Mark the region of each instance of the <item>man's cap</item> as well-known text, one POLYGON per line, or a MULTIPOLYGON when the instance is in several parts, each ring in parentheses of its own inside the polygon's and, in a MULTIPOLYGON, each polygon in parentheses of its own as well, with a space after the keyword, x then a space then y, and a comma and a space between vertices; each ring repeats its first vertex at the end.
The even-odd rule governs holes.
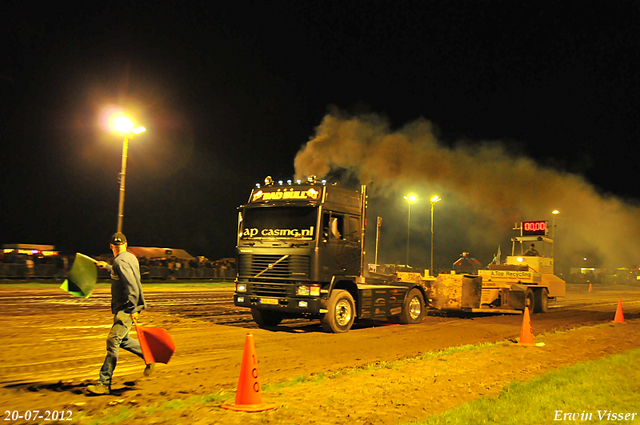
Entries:
POLYGON ((127 241, 126 237, 123 233, 119 232, 116 232, 111 238, 110 243, 113 245, 122 245, 127 243, 127 241))

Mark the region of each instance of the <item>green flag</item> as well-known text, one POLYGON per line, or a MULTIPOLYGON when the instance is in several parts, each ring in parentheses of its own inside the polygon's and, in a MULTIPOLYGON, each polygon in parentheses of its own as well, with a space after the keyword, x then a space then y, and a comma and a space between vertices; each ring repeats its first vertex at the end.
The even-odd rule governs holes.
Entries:
POLYGON ((67 279, 63 283, 60 288, 72 295, 83 298, 88 298, 92 293, 97 281, 97 268, 95 264, 95 260, 87 256, 80 253, 76 253, 75 261, 67 279))

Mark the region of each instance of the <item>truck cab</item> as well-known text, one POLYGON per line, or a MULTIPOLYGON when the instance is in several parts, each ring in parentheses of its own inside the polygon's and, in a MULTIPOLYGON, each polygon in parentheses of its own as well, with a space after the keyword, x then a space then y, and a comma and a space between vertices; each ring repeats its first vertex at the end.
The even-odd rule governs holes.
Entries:
POLYGON ((363 272, 366 193, 366 187, 362 186, 360 191, 354 191, 311 178, 304 182, 274 182, 269 176, 263 185, 256 185, 247 202, 239 207, 237 250, 237 271, 234 305, 249 308, 256 323, 262 327, 277 326, 283 318, 292 317, 320 318, 324 330, 331 332, 347 332, 356 318, 385 319, 399 315, 402 321, 411 323, 421 320, 424 310, 424 294, 419 288, 412 292, 418 285, 368 277, 363 272), (413 307, 408 310, 404 307, 408 294, 412 297, 413 307))

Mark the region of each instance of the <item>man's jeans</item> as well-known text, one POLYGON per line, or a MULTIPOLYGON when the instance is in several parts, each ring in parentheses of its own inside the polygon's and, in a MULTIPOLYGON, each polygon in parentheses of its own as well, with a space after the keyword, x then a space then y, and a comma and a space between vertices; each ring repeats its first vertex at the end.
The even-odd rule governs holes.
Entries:
POLYGON ((142 358, 143 358, 142 350, 138 341, 134 339, 129 338, 128 334, 132 325, 132 320, 130 314, 120 311, 114 316, 114 323, 107 338, 107 352, 106 357, 100 372, 100 382, 107 386, 111 386, 112 376, 116 366, 120 347, 142 358))

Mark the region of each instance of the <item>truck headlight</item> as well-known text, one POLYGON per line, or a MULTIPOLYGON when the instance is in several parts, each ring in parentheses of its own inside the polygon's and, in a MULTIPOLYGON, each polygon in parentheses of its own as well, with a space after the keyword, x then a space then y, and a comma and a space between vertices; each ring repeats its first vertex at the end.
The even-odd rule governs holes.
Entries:
POLYGON ((297 291, 297 295, 302 296, 309 296, 310 292, 309 287, 305 285, 300 285, 302 286, 298 286, 297 291))
POLYGON ((308 306, 308 302, 306 301, 299 301, 298 303, 298 307, 303 308, 307 308, 308 306))
POLYGON ((238 283, 236 286, 236 292, 246 292, 247 290, 247 285, 243 283, 238 283))
POLYGON ((319 285, 315 285, 310 287, 310 295, 313 296, 319 296, 320 294, 320 287, 319 285))
POLYGON ((237 302, 242 303, 244 303, 244 297, 237 297, 237 302))

